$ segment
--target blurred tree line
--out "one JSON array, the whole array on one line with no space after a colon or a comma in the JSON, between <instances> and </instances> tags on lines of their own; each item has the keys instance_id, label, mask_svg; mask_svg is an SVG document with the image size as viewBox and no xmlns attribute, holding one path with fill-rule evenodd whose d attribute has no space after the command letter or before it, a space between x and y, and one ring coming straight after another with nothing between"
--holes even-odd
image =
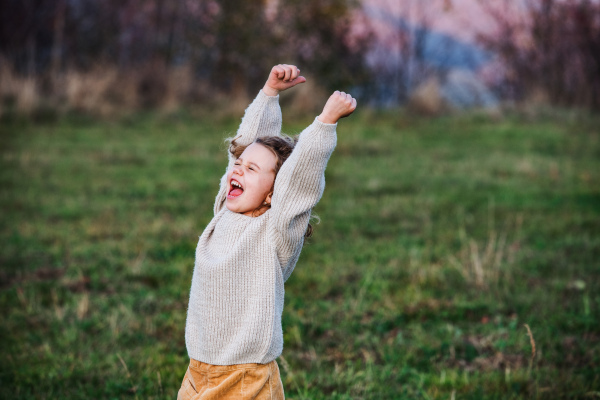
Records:
<instances>
[{"instance_id":1,"label":"blurred tree line","mask_svg":"<svg viewBox=\"0 0 600 400\"><path fill-rule=\"evenodd\" d=\"M506 95L517 99L537 93L550 103L565 106L578 106L600 111L600 2L593 0L524 0L520 2L516 11L513 0L505 0L494 2L482 2L500 30L496 34L480 37L482 43L499 56L504 67L503 86ZM517 19L510 13L517 11L522 15Z\"/></svg>"},{"instance_id":2,"label":"blurred tree line","mask_svg":"<svg viewBox=\"0 0 600 400\"><path fill-rule=\"evenodd\" d=\"M42 93L64 100L75 108L91 109L102 97L116 104L156 107L165 103L210 100L216 94L253 95L262 85L271 66L280 63L296 63L318 80L319 85L328 88L349 87L367 79L362 56L368 38L349 34L352 27L352 13L359 4L353 0L262 0L258 1L206 0L5 0L0 3L0 51L5 92L13 85L18 92L14 81L23 78L35 79ZM24 108L34 99L18 99L17 103ZM98 97L97 102L90 101L90 97Z\"/></svg>"},{"instance_id":3,"label":"blurred tree line","mask_svg":"<svg viewBox=\"0 0 600 400\"><path fill-rule=\"evenodd\" d=\"M369 0L263 0L257 1L209 0L5 0L0 2L0 115L13 108L23 113L38 109L77 110L108 115L118 111L145 108L175 109L181 105L239 98L241 105L260 88L270 67L278 63L294 63L311 75L314 86L304 85L305 99L312 99L317 88L351 90L364 101L377 105L396 106L410 99L411 91L434 76L448 74L454 49L465 48L460 44L451 47L447 39L425 28L425 20L435 20L425 2L410 3L422 16L422 21L410 22L385 14L373 20ZM600 111L600 2L593 0L525 0L518 2L499 0L494 2L479 1L499 27L496 33L478 38L480 44L502 62L495 89L501 98L519 100L530 98L532 93L543 93L548 102L569 106L582 106ZM387 24L396 32L384 40L375 33L377 24ZM444 0L444 12L450 12L452 0ZM320 99L308 104L308 110L320 103Z\"/></svg>"}]
</instances>

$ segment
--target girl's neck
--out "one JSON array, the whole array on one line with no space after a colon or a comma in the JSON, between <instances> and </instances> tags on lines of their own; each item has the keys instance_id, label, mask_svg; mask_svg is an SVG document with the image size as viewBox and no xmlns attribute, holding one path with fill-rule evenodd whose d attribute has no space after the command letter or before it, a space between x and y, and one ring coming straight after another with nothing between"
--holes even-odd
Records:
<instances>
[{"instance_id":1,"label":"girl's neck","mask_svg":"<svg viewBox=\"0 0 600 400\"><path fill-rule=\"evenodd\" d=\"M265 212L271 208L270 205L262 205L262 206L254 210L244 213L242 214L251 217L258 217L265 213Z\"/></svg>"}]
</instances>

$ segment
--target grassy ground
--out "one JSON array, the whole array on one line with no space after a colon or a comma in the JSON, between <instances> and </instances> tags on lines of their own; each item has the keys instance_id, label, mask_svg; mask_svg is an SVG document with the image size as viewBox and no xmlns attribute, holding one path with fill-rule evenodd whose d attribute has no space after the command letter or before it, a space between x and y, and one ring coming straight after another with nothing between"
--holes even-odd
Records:
<instances>
[{"instance_id":1,"label":"grassy ground","mask_svg":"<svg viewBox=\"0 0 600 400\"><path fill-rule=\"evenodd\" d=\"M453 117L419 120L400 115L362 113L340 123L338 145L327 171L327 189L316 211L322 219L286 287L286 304L283 318L285 349L279 363L287 396L293 399L477 399L600 398L600 122L595 118L564 114L529 119L514 116L495 122L483 117ZM0 123L0 265L0 358L0 399L108 398L174 399L188 362L184 341L184 327L196 240L211 217L212 203L226 159L222 138L234 133L239 119L194 118L184 115L168 118L141 115L117 122L100 122L68 117L48 124L9 120ZM309 119L285 124L287 133L298 133Z\"/></svg>"}]
</instances>

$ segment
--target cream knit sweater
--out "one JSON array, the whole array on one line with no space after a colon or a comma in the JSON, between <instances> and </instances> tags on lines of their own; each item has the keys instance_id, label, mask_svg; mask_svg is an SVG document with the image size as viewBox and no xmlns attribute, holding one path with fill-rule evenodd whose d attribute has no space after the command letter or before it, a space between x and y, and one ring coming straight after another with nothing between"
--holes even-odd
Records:
<instances>
[{"instance_id":1,"label":"cream knit sweater","mask_svg":"<svg viewBox=\"0 0 600 400\"><path fill-rule=\"evenodd\" d=\"M229 211L225 205L227 185L225 174L222 179L214 208L214 217L199 238L191 287L185 334L186 344L189 357L209 364L226 365L249 363L267 363L277 358L282 352L283 342L281 319L284 303L284 283L292 272L300 254L311 211L321 198L325 184L324 173L327 162L336 144L336 124L325 124L316 120L300 134L298 143L290 156L283 164L275 180L271 208L259 217L251 217ZM278 96L268 96L261 91L247 109L239 127L237 143L250 144L259 136L280 135L281 113ZM236 161L229 155L229 168Z\"/></svg>"}]
</instances>

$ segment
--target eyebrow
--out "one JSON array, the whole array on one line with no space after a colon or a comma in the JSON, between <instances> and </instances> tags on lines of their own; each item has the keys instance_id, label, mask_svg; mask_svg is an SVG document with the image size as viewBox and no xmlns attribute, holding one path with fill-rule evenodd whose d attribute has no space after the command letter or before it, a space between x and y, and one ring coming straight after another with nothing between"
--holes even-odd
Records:
<instances>
[{"instance_id":1,"label":"eyebrow","mask_svg":"<svg viewBox=\"0 0 600 400\"><path fill-rule=\"evenodd\" d=\"M258 164L257 164L253 162L250 162L248 163L254 166L259 170L261 169ZM240 156L237 160L243 162L243 160Z\"/></svg>"}]
</instances>

